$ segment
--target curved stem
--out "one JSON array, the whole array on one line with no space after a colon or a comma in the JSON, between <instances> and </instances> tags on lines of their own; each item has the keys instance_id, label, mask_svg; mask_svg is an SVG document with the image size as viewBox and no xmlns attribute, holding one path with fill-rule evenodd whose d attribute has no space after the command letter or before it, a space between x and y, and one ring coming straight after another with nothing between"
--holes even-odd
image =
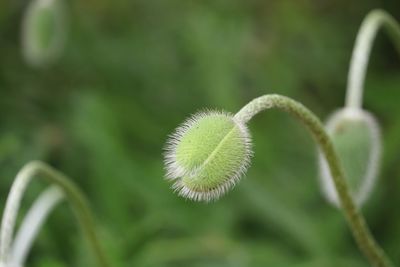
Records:
<instances>
[{"instance_id":1,"label":"curved stem","mask_svg":"<svg viewBox=\"0 0 400 267\"><path fill-rule=\"evenodd\" d=\"M381 27L385 27L393 40L398 51L400 54L400 26L394 18L386 12L382 10L374 10L369 13L364 20L358 33L352 55L348 77L346 99L346 107L351 108L359 109L362 105L363 90L367 67L372 46L378 31Z\"/></svg>"},{"instance_id":2,"label":"curved stem","mask_svg":"<svg viewBox=\"0 0 400 267\"><path fill-rule=\"evenodd\" d=\"M9 261L13 266L24 266L26 259L34 241L46 219L50 213L64 198L64 194L62 190L55 186L51 186L40 195L27 213L15 237L13 242L10 256Z\"/></svg>"},{"instance_id":3,"label":"curved stem","mask_svg":"<svg viewBox=\"0 0 400 267\"><path fill-rule=\"evenodd\" d=\"M334 147L321 122L311 111L301 104L287 97L276 95L265 95L255 99L242 108L235 116L236 119L246 124L253 116L266 109L277 108L289 113L301 121L312 134L320 149L326 158L340 201L341 206L354 237L360 249L364 254L372 265L378 267L389 267L393 266L381 248L374 239L362 215L355 204L351 196L347 183L345 179L343 170Z\"/></svg>"},{"instance_id":4,"label":"curved stem","mask_svg":"<svg viewBox=\"0 0 400 267\"><path fill-rule=\"evenodd\" d=\"M99 266L106 267L110 266L104 254L94 227L93 217L88 204L83 194L76 185L69 180L66 176L47 165L38 161L33 161L24 166L17 175L8 196L5 208L0 231L0 263L7 263L15 225L16 218L18 213L22 197L28 185L33 178L37 176L42 177L52 184L56 185L62 190L71 206L82 229L88 240L92 250L98 262Z\"/></svg>"}]
</instances>

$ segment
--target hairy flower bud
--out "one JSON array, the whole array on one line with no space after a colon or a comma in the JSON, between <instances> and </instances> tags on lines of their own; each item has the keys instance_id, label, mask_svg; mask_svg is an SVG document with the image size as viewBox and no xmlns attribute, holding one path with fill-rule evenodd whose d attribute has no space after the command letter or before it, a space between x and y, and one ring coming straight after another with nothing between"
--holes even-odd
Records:
<instances>
[{"instance_id":1,"label":"hairy flower bud","mask_svg":"<svg viewBox=\"0 0 400 267\"><path fill-rule=\"evenodd\" d=\"M65 7L63 1L64 0L32 0L28 6L26 12L22 25L22 43L23 55L28 64L35 67L48 65L54 61L60 54L64 46L66 34Z\"/></svg>"},{"instance_id":2,"label":"hairy flower bud","mask_svg":"<svg viewBox=\"0 0 400 267\"><path fill-rule=\"evenodd\" d=\"M175 181L173 187L181 196L198 201L209 201L217 199L235 185L247 168L249 164L251 152L251 142L249 133L245 124L238 121L230 114L222 112L207 111L196 114L183 123L171 136L167 142L165 157L165 161L167 172L167 179Z\"/></svg>"},{"instance_id":3,"label":"hairy flower bud","mask_svg":"<svg viewBox=\"0 0 400 267\"><path fill-rule=\"evenodd\" d=\"M332 140L342 164L349 187L356 203L360 206L366 201L375 183L378 171L381 149L380 131L377 121L370 113L363 110L342 109L333 114L326 124L326 129ZM338 198L328 166L324 157L320 154L320 174L323 190L328 200L337 206L340 206Z\"/></svg>"}]
</instances>

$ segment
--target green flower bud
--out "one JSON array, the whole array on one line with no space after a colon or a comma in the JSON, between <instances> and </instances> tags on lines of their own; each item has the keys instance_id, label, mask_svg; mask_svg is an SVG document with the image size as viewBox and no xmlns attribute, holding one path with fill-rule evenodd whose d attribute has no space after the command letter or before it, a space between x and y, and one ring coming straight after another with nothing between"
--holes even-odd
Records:
<instances>
[{"instance_id":1,"label":"green flower bud","mask_svg":"<svg viewBox=\"0 0 400 267\"><path fill-rule=\"evenodd\" d=\"M342 109L333 114L326 124L326 129L332 140L342 164L349 187L356 203L360 206L365 202L373 189L378 172L381 150L381 143L379 126L375 118L368 112L362 110L348 109ZM340 206L337 193L326 161L324 157L320 154L320 175L322 184L322 188L328 200L337 206Z\"/></svg>"},{"instance_id":2,"label":"green flower bud","mask_svg":"<svg viewBox=\"0 0 400 267\"><path fill-rule=\"evenodd\" d=\"M249 165L251 152L251 142L250 135L245 124L238 121L230 114L222 112L207 111L196 114L183 123L171 136L167 142L165 157L165 161L167 173L166 178L174 181L173 188L180 195L187 198L198 201L207 201L216 200L235 185Z\"/></svg>"},{"instance_id":3,"label":"green flower bud","mask_svg":"<svg viewBox=\"0 0 400 267\"><path fill-rule=\"evenodd\" d=\"M51 63L60 55L65 43L66 32L65 9L63 0L32 0L28 6L26 12L22 25L22 49L23 55L28 64L35 67L41 66L45 66Z\"/></svg>"}]
</instances>

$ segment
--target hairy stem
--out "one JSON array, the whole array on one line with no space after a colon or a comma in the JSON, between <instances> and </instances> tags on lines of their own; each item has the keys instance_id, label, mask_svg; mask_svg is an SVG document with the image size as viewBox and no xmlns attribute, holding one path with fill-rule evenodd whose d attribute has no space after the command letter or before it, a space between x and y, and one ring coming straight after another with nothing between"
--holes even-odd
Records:
<instances>
[{"instance_id":1,"label":"hairy stem","mask_svg":"<svg viewBox=\"0 0 400 267\"><path fill-rule=\"evenodd\" d=\"M376 267L392 267L392 264L385 254L382 248L375 241L362 215L355 204L350 193L347 183L345 179L343 169L341 165L337 154L332 143L321 122L311 111L301 104L287 97L278 95L265 95L255 99L242 108L234 117L246 124L253 116L266 109L277 108L289 113L301 121L312 134L320 149L326 158L340 201L341 206L354 237L360 249L372 265Z\"/></svg>"},{"instance_id":2,"label":"hairy stem","mask_svg":"<svg viewBox=\"0 0 400 267\"><path fill-rule=\"evenodd\" d=\"M63 192L59 187L55 186L51 186L43 192L40 195L27 213L16 235L12 245L11 256L10 254L9 262L14 266L24 266L26 259L34 241L46 219L51 212L64 198Z\"/></svg>"},{"instance_id":3,"label":"hairy stem","mask_svg":"<svg viewBox=\"0 0 400 267\"><path fill-rule=\"evenodd\" d=\"M0 230L0 263L7 264L16 220L20 205L21 200L28 185L33 178L37 176L42 177L52 184L56 185L61 189L72 208L98 262L99 266L106 267L110 266L104 254L94 227L93 217L88 204L83 194L77 186L72 182L66 176L47 165L41 162L33 161L24 166L17 175L10 192L7 200Z\"/></svg>"},{"instance_id":4,"label":"hairy stem","mask_svg":"<svg viewBox=\"0 0 400 267\"><path fill-rule=\"evenodd\" d=\"M364 20L358 33L352 55L349 72L347 86L346 105L347 107L356 109L361 108L362 102L364 82L372 45L378 31L382 27L386 27L386 28L394 43L399 53L400 53L400 26L394 18L386 12L382 10L374 10L369 13Z\"/></svg>"}]
</instances>

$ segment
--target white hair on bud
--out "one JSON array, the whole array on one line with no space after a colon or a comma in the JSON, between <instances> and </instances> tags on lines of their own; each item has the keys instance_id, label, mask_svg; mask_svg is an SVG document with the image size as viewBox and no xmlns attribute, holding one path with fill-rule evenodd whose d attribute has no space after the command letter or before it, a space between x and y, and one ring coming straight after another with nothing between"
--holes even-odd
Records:
<instances>
[{"instance_id":1,"label":"white hair on bud","mask_svg":"<svg viewBox=\"0 0 400 267\"><path fill-rule=\"evenodd\" d=\"M165 178L168 180L175 181L172 186L172 188L178 195L191 200L210 202L216 200L232 189L248 169L252 152L251 148L252 144L250 134L246 125L235 118L234 118L232 114L222 111L204 110L193 115L176 128L174 133L170 135L165 147L164 160L166 172ZM197 175L202 169L205 163L190 170L189 170L180 165L177 161L176 155L177 147L185 134L200 120L206 117L214 115L222 115L232 120L235 126L237 126L241 134L241 141L243 142L245 150L245 154L242 162L239 168L230 176L224 179L219 185L214 188L199 187L194 189L187 186L182 180L183 176L192 177Z\"/></svg>"}]
</instances>

